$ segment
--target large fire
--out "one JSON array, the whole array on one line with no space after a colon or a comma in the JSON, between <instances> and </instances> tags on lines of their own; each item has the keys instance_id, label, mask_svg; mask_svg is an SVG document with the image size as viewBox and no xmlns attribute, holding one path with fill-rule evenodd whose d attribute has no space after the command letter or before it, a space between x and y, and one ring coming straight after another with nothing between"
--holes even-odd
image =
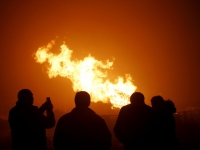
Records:
<instances>
[{"instance_id":1,"label":"large fire","mask_svg":"<svg viewBox=\"0 0 200 150\"><path fill-rule=\"evenodd\" d=\"M83 90L88 92L91 96L91 101L96 102L100 101L104 103L111 103L113 108L119 108L131 102L129 99L131 94L136 90L136 86L133 85L131 76L126 74L125 79L119 76L113 83L109 80L106 70L111 69L113 62L108 60L104 62L97 60L90 55L81 60L72 61L71 56L73 51L69 49L64 43L60 47L61 53L56 55L48 51L52 48L55 43L56 42L52 41L45 46L40 47L35 54L35 58L36 62L41 63L48 62L49 64L48 70L47 72L50 79L57 76L66 77L72 81L74 91L79 91Z\"/></svg>"}]
</instances>

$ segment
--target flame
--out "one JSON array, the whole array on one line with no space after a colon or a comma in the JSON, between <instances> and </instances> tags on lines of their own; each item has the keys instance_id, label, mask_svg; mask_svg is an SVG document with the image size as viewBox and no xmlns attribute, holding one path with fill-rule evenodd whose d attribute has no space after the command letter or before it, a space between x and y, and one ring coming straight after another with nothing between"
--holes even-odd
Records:
<instances>
[{"instance_id":1,"label":"flame","mask_svg":"<svg viewBox=\"0 0 200 150\"><path fill-rule=\"evenodd\" d=\"M133 85L131 76L128 73L124 78L119 76L115 79L113 84L108 78L106 70L112 69L113 62L108 60L104 62L97 60L90 55L81 60L72 61L71 56L73 51L71 50L63 43L60 47L61 52L57 55L49 52L55 44L55 41L51 41L47 46L40 47L35 54L35 58L36 62L41 63L48 62L49 64L48 70L47 72L50 79L57 76L66 77L72 81L74 91L82 91L80 90L86 91L90 94L92 102L96 102L100 101L104 103L111 103L113 108L120 108L125 105L130 103L129 99L131 94L136 90L136 86Z\"/></svg>"}]
</instances>

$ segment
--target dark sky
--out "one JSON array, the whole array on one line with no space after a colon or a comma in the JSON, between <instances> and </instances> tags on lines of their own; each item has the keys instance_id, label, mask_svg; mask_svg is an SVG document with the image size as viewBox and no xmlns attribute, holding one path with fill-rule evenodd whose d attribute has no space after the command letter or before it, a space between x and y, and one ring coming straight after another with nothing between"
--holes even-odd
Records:
<instances>
[{"instance_id":1,"label":"dark sky","mask_svg":"<svg viewBox=\"0 0 200 150\"><path fill-rule=\"evenodd\" d=\"M128 73L132 76L134 83L137 87L137 91L143 92L146 98L146 103L150 105L150 98L155 95L161 94L165 99L169 98L173 100L178 110L182 110L189 106L200 106L199 92L200 88L200 5L200 0L112 0L42 0L28 1L0 0L0 70L0 116L7 115L10 108L14 106L17 99L17 94L20 89L25 88L31 89L34 94L35 100L35 105L41 105L47 96L51 96L55 109L65 110L65 101L67 110L74 106L73 101L74 95L71 82L66 78L59 77L51 79L47 77L45 66L37 63L33 58L33 54L40 47L45 45L58 36L57 45L61 44L64 40L67 46L73 51L73 59L82 59L90 54L99 60L105 60L115 58L114 64L113 76L123 76Z\"/></svg>"}]
</instances>

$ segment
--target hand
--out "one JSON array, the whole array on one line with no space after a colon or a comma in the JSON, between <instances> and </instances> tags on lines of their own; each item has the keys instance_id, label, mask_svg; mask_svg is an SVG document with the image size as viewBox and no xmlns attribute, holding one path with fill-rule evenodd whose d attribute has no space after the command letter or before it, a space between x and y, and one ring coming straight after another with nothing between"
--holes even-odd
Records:
<instances>
[{"instance_id":1,"label":"hand","mask_svg":"<svg viewBox=\"0 0 200 150\"><path fill-rule=\"evenodd\" d=\"M46 111L47 107L47 103L46 102L42 104L38 109L41 113L44 113Z\"/></svg>"},{"instance_id":2,"label":"hand","mask_svg":"<svg viewBox=\"0 0 200 150\"><path fill-rule=\"evenodd\" d=\"M52 111L53 110L53 106L52 103L48 102L45 103L47 103L46 106L46 110L48 111Z\"/></svg>"},{"instance_id":3,"label":"hand","mask_svg":"<svg viewBox=\"0 0 200 150\"><path fill-rule=\"evenodd\" d=\"M41 107L39 109L43 112L46 110L53 110L53 106L51 102L46 102L44 103L43 103Z\"/></svg>"}]
</instances>

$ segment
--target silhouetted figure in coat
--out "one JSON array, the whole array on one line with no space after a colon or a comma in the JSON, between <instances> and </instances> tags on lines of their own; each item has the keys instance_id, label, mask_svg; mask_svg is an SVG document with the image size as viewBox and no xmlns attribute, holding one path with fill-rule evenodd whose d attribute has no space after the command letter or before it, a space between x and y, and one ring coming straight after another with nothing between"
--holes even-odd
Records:
<instances>
[{"instance_id":1,"label":"silhouetted figure in coat","mask_svg":"<svg viewBox=\"0 0 200 150\"><path fill-rule=\"evenodd\" d=\"M150 143L152 128L152 108L149 106L145 104L144 99L145 99L143 94L139 92L134 92L131 96L130 98L131 104L122 107L120 111L115 125L114 130L115 135L120 142L124 145L124 149L126 150L130 150L135 149L133 150L149 148L151 147L151 141Z\"/></svg>"},{"instance_id":2,"label":"silhouetted figure in coat","mask_svg":"<svg viewBox=\"0 0 200 150\"><path fill-rule=\"evenodd\" d=\"M52 102L45 102L39 109L37 106L33 106L33 102L34 100L32 92L28 89L23 89L18 92L18 101L16 102L16 106L13 107L10 111L8 120L10 125L12 142L12 149L15 150L45 150L47 149L46 142L46 133L45 129L48 128L52 128L55 124L55 120L53 110L52 112L53 107L51 103ZM46 111L47 116L43 115L43 114Z\"/></svg>"},{"instance_id":3,"label":"silhouetted figure in coat","mask_svg":"<svg viewBox=\"0 0 200 150\"><path fill-rule=\"evenodd\" d=\"M54 148L57 150L109 150L111 146L111 134L104 120L92 110L88 108L90 104L90 96L87 92L83 91L81 91L76 93L75 98L75 104L76 106L71 112L64 115L60 118L56 126L53 142Z\"/></svg>"},{"instance_id":4,"label":"silhouetted figure in coat","mask_svg":"<svg viewBox=\"0 0 200 150\"><path fill-rule=\"evenodd\" d=\"M151 100L152 106L154 113L154 128L153 132L154 138L153 136L154 142L153 141L154 149L158 150L162 149L165 150L169 150L173 149L174 150L181 149L180 143L179 142L176 136L176 132L175 130L176 126L175 119L173 115L176 111L176 109L173 102L170 100L166 100L166 101L160 96L154 96Z\"/></svg>"}]
</instances>

